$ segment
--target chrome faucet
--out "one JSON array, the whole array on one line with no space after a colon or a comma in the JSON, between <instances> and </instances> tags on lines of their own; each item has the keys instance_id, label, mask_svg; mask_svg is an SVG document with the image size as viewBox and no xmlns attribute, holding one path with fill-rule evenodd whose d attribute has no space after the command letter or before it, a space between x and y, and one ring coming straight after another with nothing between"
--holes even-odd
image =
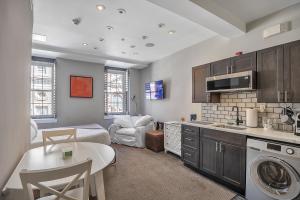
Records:
<instances>
[{"instance_id":1,"label":"chrome faucet","mask_svg":"<svg viewBox=\"0 0 300 200\"><path fill-rule=\"evenodd\" d=\"M235 106L233 106L232 109L232 111L234 111L236 107L236 124L237 126L241 124L239 123L243 123L243 120L240 120L239 117L239 107Z\"/></svg>"}]
</instances>

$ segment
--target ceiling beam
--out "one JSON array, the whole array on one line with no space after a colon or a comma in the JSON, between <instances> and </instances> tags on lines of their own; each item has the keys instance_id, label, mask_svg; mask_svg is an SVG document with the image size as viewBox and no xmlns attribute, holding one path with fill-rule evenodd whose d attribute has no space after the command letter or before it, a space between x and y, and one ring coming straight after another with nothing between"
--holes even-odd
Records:
<instances>
[{"instance_id":1,"label":"ceiling beam","mask_svg":"<svg viewBox=\"0 0 300 200\"><path fill-rule=\"evenodd\" d=\"M188 19L222 36L229 38L236 37L245 34L246 30L246 23L241 20L225 9L212 0L171 0L173 1L167 0L147 0L153 3L170 11Z\"/></svg>"}]
</instances>

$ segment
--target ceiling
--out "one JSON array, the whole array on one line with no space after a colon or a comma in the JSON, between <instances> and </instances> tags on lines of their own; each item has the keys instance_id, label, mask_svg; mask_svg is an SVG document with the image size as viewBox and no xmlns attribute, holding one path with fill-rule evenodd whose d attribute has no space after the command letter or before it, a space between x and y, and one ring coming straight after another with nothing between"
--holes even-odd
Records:
<instances>
[{"instance_id":1,"label":"ceiling","mask_svg":"<svg viewBox=\"0 0 300 200\"><path fill-rule=\"evenodd\" d=\"M149 63L160 59L182 49L207 39L217 34L187 19L149 2L145 0L63 0L36 0L34 3L34 24L33 33L42 34L47 36L47 42L33 42L34 53L39 55L52 51L52 56L80 54L92 57L97 56L109 60L114 60L129 63L134 63L143 67ZM77 26L72 23L72 18L80 17L82 19L81 23ZM96 10L96 4L101 4L105 5L106 9L100 12ZM122 8L126 10L126 14L119 14L117 9ZM146 47L145 43L154 43L155 47ZM157 26L161 23L166 24L162 29ZM108 30L106 26L113 26L114 30ZM170 30L176 31L175 34L169 35ZM105 38L101 43L98 38ZM142 36L147 36L149 39L143 39ZM82 43L87 43L87 46L83 46ZM130 47L134 44L135 48Z\"/></svg>"},{"instance_id":2,"label":"ceiling","mask_svg":"<svg viewBox=\"0 0 300 200\"><path fill-rule=\"evenodd\" d=\"M52 57L56 57L100 63L118 67L129 67L144 68L150 63L163 58L176 52L210 38L219 35L229 38L245 34L246 30L246 23L257 19L299 2L299 0L205 0L94 0L33 0L34 8L34 22L33 33L47 35L47 41L43 42L33 41L33 55ZM80 17L81 21L79 25L74 25L72 19ZM106 9L100 12L95 7L100 4L104 5ZM126 13L121 15L118 11L120 8L125 9ZM146 47L146 43L153 43L154 47ZM108 30L106 26L112 26L114 30ZM161 23L165 24L161 29L158 25ZM169 34L169 31L175 31L175 34ZM105 39L102 41L98 40L101 38ZM147 35L147 39L142 38ZM83 43L89 44L84 46Z\"/></svg>"},{"instance_id":3,"label":"ceiling","mask_svg":"<svg viewBox=\"0 0 300 200\"><path fill-rule=\"evenodd\" d=\"M215 2L224 8L231 12L245 22L248 23L255 20L263 17L270 14L285 8L300 2L300 0L214 0Z\"/></svg>"}]
</instances>

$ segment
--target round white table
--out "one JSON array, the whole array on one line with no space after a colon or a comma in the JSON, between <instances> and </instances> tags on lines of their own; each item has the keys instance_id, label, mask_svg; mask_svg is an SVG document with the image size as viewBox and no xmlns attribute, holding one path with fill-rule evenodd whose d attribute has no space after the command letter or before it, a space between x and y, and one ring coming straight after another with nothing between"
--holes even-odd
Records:
<instances>
[{"instance_id":1,"label":"round white table","mask_svg":"<svg viewBox=\"0 0 300 200\"><path fill-rule=\"evenodd\" d=\"M91 175L93 175L92 181L95 188L91 187L92 197L97 195L97 199L105 200L105 194L103 176L103 169L109 165L113 160L115 156L114 150L109 146L102 144L97 143L81 142L73 142L71 143L65 143L52 145L48 145L45 153L44 147L40 147L29 150L24 154L21 160L15 169L4 188L6 190L23 190L22 185L19 174L22 169L35 170L42 170L66 166L71 165L90 158L92 161ZM71 158L63 159L62 149L66 147L72 147L73 154ZM56 182L51 182L58 185L63 184L58 181Z\"/></svg>"}]
</instances>

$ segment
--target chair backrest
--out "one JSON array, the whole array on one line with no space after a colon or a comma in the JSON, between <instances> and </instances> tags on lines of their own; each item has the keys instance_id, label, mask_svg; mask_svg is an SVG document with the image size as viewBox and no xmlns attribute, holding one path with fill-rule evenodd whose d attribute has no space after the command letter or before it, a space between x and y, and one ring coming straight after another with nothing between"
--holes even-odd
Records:
<instances>
[{"instance_id":1,"label":"chair backrest","mask_svg":"<svg viewBox=\"0 0 300 200\"><path fill-rule=\"evenodd\" d=\"M30 171L25 169L20 172L20 177L22 182L23 190L29 198L29 200L34 200L33 190L32 186L36 187L45 193L56 196L57 200L63 199L66 200L88 200L89 196L89 179L91 171L92 160L88 159L89 160L70 166L45 170L34 170ZM84 183L82 197L72 197L66 194L67 191L83 177ZM59 191L51 187L44 184L45 182L57 180L69 177L73 178L72 181L68 182L63 190Z\"/></svg>"},{"instance_id":2,"label":"chair backrest","mask_svg":"<svg viewBox=\"0 0 300 200\"><path fill-rule=\"evenodd\" d=\"M52 138L58 137L60 137L62 138L64 142L70 141L73 138L76 142L77 138L76 133L76 129L74 128L66 128L66 129L48 130L44 130L42 131L43 141L43 145L45 149L48 143L49 144L55 144L58 142Z\"/></svg>"}]
</instances>

